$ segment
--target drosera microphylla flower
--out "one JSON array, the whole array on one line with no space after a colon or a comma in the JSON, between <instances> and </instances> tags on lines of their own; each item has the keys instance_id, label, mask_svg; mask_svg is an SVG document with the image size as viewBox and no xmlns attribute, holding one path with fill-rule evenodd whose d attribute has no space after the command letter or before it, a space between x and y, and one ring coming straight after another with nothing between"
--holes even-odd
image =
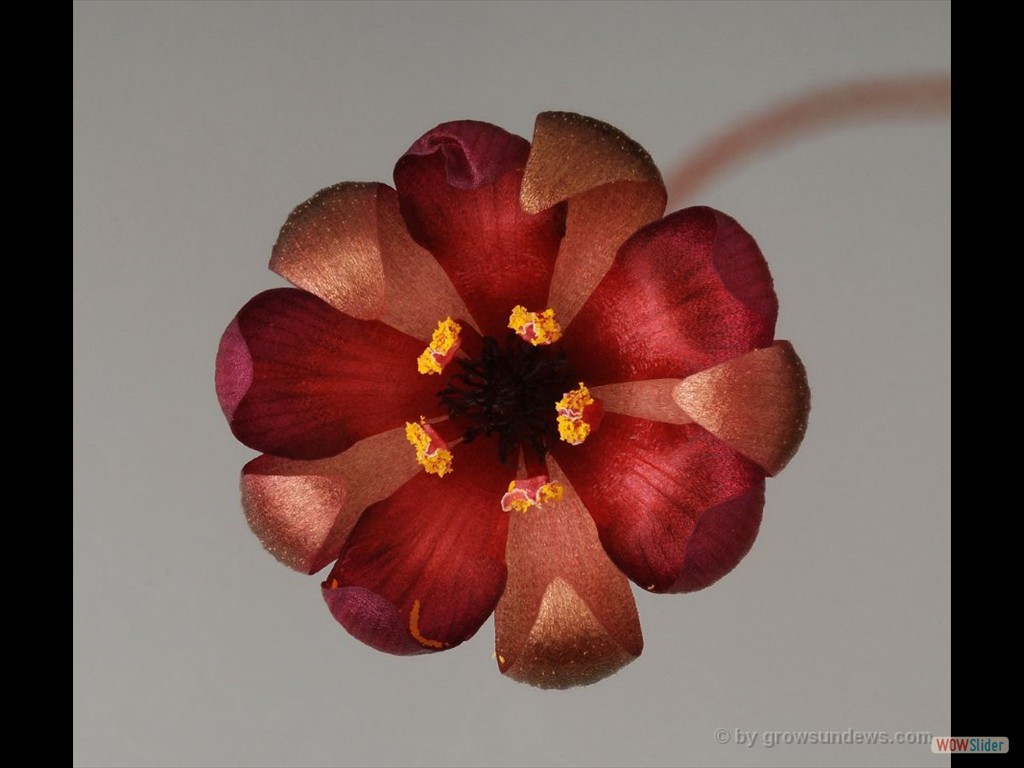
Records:
<instances>
[{"instance_id":1,"label":"drosera microphylla flower","mask_svg":"<svg viewBox=\"0 0 1024 768\"><path fill-rule=\"evenodd\" d=\"M773 339L777 305L768 269L753 239L732 218L709 208L689 208L664 217L665 185L646 152L618 130L592 119L568 113L543 113L537 120L532 143L485 123L462 121L440 125L417 140L395 166L395 185L344 183L321 191L291 213L272 252L271 267L298 287L268 290L245 305L223 334L217 361L217 392L232 430L245 444L265 453L242 469L243 506L251 526L273 555L298 571L314 574L334 562L321 587L330 612L351 634L375 648L398 655L434 652L458 646L495 613L495 660L506 676L546 688L594 683L639 656L643 643L629 580L653 592L685 592L708 586L733 568L750 548L761 524L765 477L779 472L799 446L810 405L804 370L790 343Z\"/></svg>"}]
</instances>

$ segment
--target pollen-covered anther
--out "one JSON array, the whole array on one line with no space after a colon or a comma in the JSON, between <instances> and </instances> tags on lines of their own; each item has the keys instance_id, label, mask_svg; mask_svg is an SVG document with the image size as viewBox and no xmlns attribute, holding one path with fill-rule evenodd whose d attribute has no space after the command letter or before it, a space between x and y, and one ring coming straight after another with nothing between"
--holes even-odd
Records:
<instances>
[{"instance_id":1,"label":"pollen-covered anther","mask_svg":"<svg viewBox=\"0 0 1024 768\"><path fill-rule=\"evenodd\" d=\"M509 512L514 511L524 513L535 507L543 507L545 504L562 500L564 496L564 487L556 482L551 482L545 474L534 477L512 481L502 498L501 503L503 511Z\"/></svg>"},{"instance_id":2,"label":"pollen-covered anther","mask_svg":"<svg viewBox=\"0 0 1024 768\"><path fill-rule=\"evenodd\" d=\"M508 327L516 332L521 338L534 346L547 345L558 341L562 335L561 327L554 317L554 312L551 308L539 313L531 312L521 305L517 305L513 309L510 316Z\"/></svg>"},{"instance_id":3,"label":"pollen-covered anther","mask_svg":"<svg viewBox=\"0 0 1024 768\"><path fill-rule=\"evenodd\" d=\"M603 412L603 407L601 401L592 397L584 383L580 382L578 388L564 394L562 398L555 405L557 412L557 422L560 439L573 445L578 445L584 442L587 438L599 425Z\"/></svg>"},{"instance_id":4,"label":"pollen-covered anther","mask_svg":"<svg viewBox=\"0 0 1024 768\"><path fill-rule=\"evenodd\" d=\"M441 477L453 471L452 466L452 454L448 449L447 444L422 416L419 423L406 422L406 438L416 451L416 460L428 473L435 474Z\"/></svg>"},{"instance_id":5,"label":"pollen-covered anther","mask_svg":"<svg viewBox=\"0 0 1024 768\"><path fill-rule=\"evenodd\" d=\"M419 374L440 374L444 368L454 357L461 345L460 333L462 327L450 317L439 322L437 327L433 332L430 344L420 355L417 360L417 366Z\"/></svg>"}]
</instances>

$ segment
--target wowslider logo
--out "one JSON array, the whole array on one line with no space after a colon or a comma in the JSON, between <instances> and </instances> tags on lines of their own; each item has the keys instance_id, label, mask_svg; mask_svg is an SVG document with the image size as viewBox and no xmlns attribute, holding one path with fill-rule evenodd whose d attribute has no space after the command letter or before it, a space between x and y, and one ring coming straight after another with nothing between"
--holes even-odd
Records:
<instances>
[{"instance_id":1,"label":"wowslider logo","mask_svg":"<svg viewBox=\"0 0 1024 768\"><path fill-rule=\"evenodd\" d=\"M1007 753L1009 749L1008 737L932 737L931 751L936 754L959 753Z\"/></svg>"}]
</instances>

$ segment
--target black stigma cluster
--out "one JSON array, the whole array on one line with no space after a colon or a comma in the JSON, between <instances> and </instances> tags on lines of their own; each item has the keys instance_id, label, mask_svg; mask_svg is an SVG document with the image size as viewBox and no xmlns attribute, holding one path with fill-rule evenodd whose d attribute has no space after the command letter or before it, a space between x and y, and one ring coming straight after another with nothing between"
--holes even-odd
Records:
<instances>
[{"instance_id":1,"label":"black stigma cluster","mask_svg":"<svg viewBox=\"0 0 1024 768\"><path fill-rule=\"evenodd\" d=\"M452 419L467 424L463 438L468 443L481 436L497 435L499 460L505 464L518 460L518 448L532 449L542 461L551 441L558 440L556 402L575 385L560 345L533 346L511 331L502 346L493 337L483 337L483 351L479 357L455 361L461 371L452 375L438 397Z\"/></svg>"}]
</instances>

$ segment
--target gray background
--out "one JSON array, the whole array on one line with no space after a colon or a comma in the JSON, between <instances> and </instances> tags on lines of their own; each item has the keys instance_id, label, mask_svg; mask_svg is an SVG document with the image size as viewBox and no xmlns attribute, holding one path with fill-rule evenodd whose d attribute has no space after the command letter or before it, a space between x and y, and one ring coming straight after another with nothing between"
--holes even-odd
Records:
<instances>
[{"instance_id":1,"label":"gray background","mask_svg":"<svg viewBox=\"0 0 1024 768\"><path fill-rule=\"evenodd\" d=\"M411 659L380 655L348 637L324 609L317 581L279 567L249 532L239 509L236 473L252 453L234 441L217 406L211 378L218 335L249 296L282 282L265 269L270 247L288 211L319 188L341 180L389 180L393 163L414 139L438 122L465 117L487 120L529 137L536 112L557 108L587 113L618 126L648 148L663 170L735 117L806 87L852 77L939 70L950 66L950 7L944 3L465 3L446 4L76 4L74 11L74 397L74 761L79 764L485 765L944 764L927 746L745 746L715 744L714 729L950 730L950 134L944 119L863 125L814 136L745 164L707 188L698 199L735 215L758 239L771 264L782 303L778 337L792 339L807 365L815 398L810 429L800 455L769 487L764 526L752 552L734 573L705 592L689 596L637 595L647 646L642 657L613 678L587 689L546 693L505 680L491 661L493 624L454 652Z\"/></svg>"}]
</instances>

